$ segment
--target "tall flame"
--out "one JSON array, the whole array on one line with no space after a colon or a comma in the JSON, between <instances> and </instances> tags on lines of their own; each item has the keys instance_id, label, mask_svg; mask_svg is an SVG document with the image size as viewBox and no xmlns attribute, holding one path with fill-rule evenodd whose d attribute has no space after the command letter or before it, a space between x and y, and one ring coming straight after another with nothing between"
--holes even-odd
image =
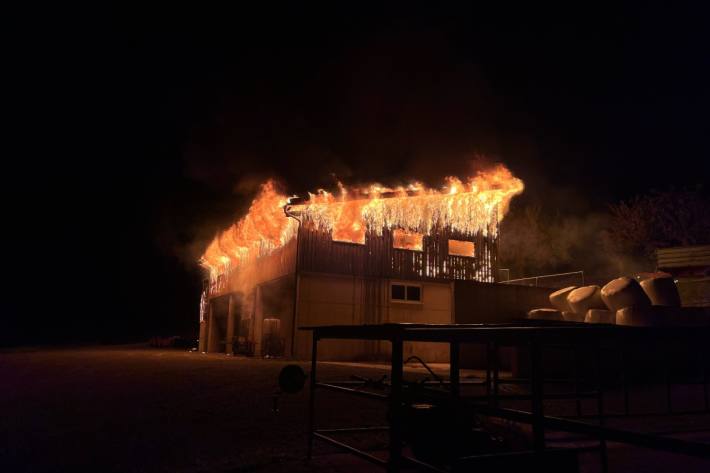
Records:
<instances>
[{"instance_id":1,"label":"tall flame","mask_svg":"<svg viewBox=\"0 0 710 473\"><path fill-rule=\"evenodd\" d=\"M209 270L212 278L220 274L228 273L230 269L247 263L252 260L270 253L275 249L284 245L295 235L296 221L285 216L284 207L288 202L288 197L277 192L273 181L270 180L262 184L258 195L252 202L247 215L214 238L200 259L200 263Z\"/></svg>"},{"instance_id":2,"label":"tall flame","mask_svg":"<svg viewBox=\"0 0 710 473\"><path fill-rule=\"evenodd\" d=\"M322 189L311 195L305 203L289 206L290 210L308 220L318 229L331 232L334 240L364 244L367 231L380 235L384 229L400 229L408 233L429 234L437 227L448 227L460 233L472 235L481 232L485 235L494 234L497 230L495 224L503 218L513 197L524 190L523 182L517 178L503 165L498 165L465 180L450 176L441 190L429 188L417 182L394 188L374 184L368 187L350 189L339 183L340 195L336 196ZM284 245L296 234L297 222L285 215L284 206L289 205L289 198L277 192L271 180L262 185L259 193L252 203L246 216L215 237L206 250L200 261L210 272L212 278L267 254Z\"/></svg>"}]
</instances>

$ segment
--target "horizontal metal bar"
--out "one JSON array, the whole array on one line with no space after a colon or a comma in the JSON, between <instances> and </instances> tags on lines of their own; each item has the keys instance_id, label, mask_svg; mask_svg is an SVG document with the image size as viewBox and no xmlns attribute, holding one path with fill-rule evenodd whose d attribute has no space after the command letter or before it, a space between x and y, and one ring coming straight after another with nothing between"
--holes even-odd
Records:
<instances>
[{"instance_id":1,"label":"horizontal metal bar","mask_svg":"<svg viewBox=\"0 0 710 473\"><path fill-rule=\"evenodd\" d=\"M543 397L544 400L554 400L577 399L575 398L584 399L594 399L599 395L595 392L586 392L582 393L563 393L545 394ZM522 394L500 395L496 396L492 395L490 396L483 394L481 395L463 396L461 397L470 400L485 400L493 398L499 400L532 400L532 394Z\"/></svg>"},{"instance_id":2,"label":"horizontal metal bar","mask_svg":"<svg viewBox=\"0 0 710 473\"><path fill-rule=\"evenodd\" d=\"M462 463L471 464L477 461L495 458L505 458L526 457L540 454L540 452L536 452L532 450L522 450L524 451L505 452L485 454L480 454L461 457L456 460L456 467L461 466ZM587 447L577 447L575 448L554 448L546 449L544 453L552 454L559 452L586 451L592 451L600 447L595 447L591 448Z\"/></svg>"},{"instance_id":3,"label":"horizontal metal bar","mask_svg":"<svg viewBox=\"0 0 710 473\"><path fill-rule=\"evenodd\" d=\"M411 464L412 465L417 466L433 471L440 473L449 473L448 471L439 468L433 465L429 464L408 456L403 455L402 460Z\"/></svg>"},{"instance_id":4,"label":"horizontal metal bar","mask_svg":"<svg viewBox=\"0 0 710 473\"><path fill-rule=\"evenodd\" d=\"M378 431L386 431L391 428L388 426L373 426L371 427L361 427L343 428L323 429L319 429L314 432L320 433L353 433L357 432Z\"/></svg>"},{"instance_id":5,"label":"horizontal metal bar","mask_svg":"<svg viewBox=\"0 0 710 473\"><path fill-rule=\"evenodd\" d=\"M645 341L650 339L665 340L674 340L680 336L699 339L710 335L710 326L682 327L638 327L558 322L554 324L528 323L492 324L392 324L349 326L325 326L301 327L300 329L313 331L315 337L319 339L343 339L388 340L399 339L407 341L451 342L482 343L493 340L503 343L518 343L529 340L532 335L540 342L562 345L576 344L588 340L604 340L618 336L628 340L638 338Z\"/></svg>"},{"instance_id":6,"label":"horizontal metal bar","mask_svg":"<svg viewBox=\"0 0 710 473\"><path fill-rule=\"evenodd\" d=\"M710 458L710 444L705 444L672 438L662 437L647 434L600 426L578 421L555 417L546 416L541 420L547 429L587 434L610 441L624 443L659 450L703 458ZM481 412L496 417L500 417L523 423L532 424L534 421L532 413L510 409L482 406L477 409Z\"/></svg>"},{"instance_id":7,"label":"horizontal metal bar","mask_svg":"<svg viewBox=\"0 0 710 473\"><path fill-rule=\"evenodd\" d=\"M371 399L385 400L389 399L389 396L382 394L359 390L354 389L336 385L327 383L322 383L318 382L314 385L319 388L323 388L328 390L350 394Z\"/></svg>"},{"instance_id":8,"label":"horizontal metal bar","mask_svg":"<svg viewBox=\"0 0 710 473\"><path fill-rule=\"evenodd\" d=\"M498 378L498 384L522 385L531 384L530 378ZM558 379L552 378L554 379L544 379L544 384L576 384L574 379Z\"/></svg>"},{"instance_id":9,"label":"horizontal metal bar","mask_svg":"<svg viewBox=\"0 0 710 473\"><path fill-rule=\"evenodd\" d=\"M708 410L693 410L689 411L656 412L624 413L617 413L613 412L609 413L605 412L604 415L605 418L640 418L663 417L676 417L684 415L697 415L710 413ZM568 416L557 416L561 418L594 419L598 419L599 415L595 413L591 414L585 414L581 416L574 415Z\"/></svg>"},{"instance_id":10,"label":"horizontal metal bar","mask_svg":"<svg viewBox=\"0 0 710 473\"><path fill-rule=\"evenodd\" d=\"M318 439L342 449L372 463L385 467L387 466L387 461L380 458L374 456L364 451L355 448L349 445L345 444L325 435L321 434L317 432L313 432L313 436Z\"/></svg>"}]
</instances>

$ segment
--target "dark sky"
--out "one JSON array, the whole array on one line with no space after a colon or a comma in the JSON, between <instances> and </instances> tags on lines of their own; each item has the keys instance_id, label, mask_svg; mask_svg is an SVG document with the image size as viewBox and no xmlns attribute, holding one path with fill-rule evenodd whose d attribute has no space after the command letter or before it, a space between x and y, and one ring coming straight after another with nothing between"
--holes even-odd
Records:
<instances>
[{"instance_id":1,"label":"dark sky","mask_svg":"<svg viewBox=\"0 0 710 473\"><path fill-rule=\"evenodd\" d=\"M6 273L13 282L2 309L9 321L2 342L25 344L81 340L125 340L154 333L188 333L196 329L200 274L195 261L206 240L243 211L257 182L275 175L291 193L332 185L332 172L348 182L393 181L416 178L436 184L447 174L466 175L477 153L505 163L528 184L524 200L547 200L564 212L589 212L651 188L693 186L708 181L710 70L707 12L672 2L603 9L596 4L549 9L420 8L409 5L366 7L360 2L323 9L315 6L271 6L260 11L150 10L65 10L30 14L11 35L12 86L6 89L15 124L4 162L3 198L8 216Z\"/></svg>"}]
</instances>

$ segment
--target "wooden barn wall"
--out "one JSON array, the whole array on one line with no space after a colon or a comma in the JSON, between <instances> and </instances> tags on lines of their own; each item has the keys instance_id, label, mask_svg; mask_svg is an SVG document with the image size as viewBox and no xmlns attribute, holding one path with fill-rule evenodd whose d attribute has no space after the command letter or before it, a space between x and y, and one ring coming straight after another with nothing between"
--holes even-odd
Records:
<instances>
[{"instance_id":1,"label":"wooden barn wall","mask_svg":"<svg viewBox=\"0 0 710 473\"><path fill-rule=\"evenodd\" d=\"M330 232L320 231L310 228L305 223L299 235L299 271L307 271L379 278L383 277L413 280L472 280L493 281L497 268L496 241L485 237L480 233L474 236L460 234L447 229L443 229L431 236L424 236L422 251L405 250L393 248L392 231L385 229L381 236L371 233L366 234L365 244L361 244L333 241ZM467 257L448 255L448 239L470 241L475 244L475 257Z\"/></svg>"}]
</instances>

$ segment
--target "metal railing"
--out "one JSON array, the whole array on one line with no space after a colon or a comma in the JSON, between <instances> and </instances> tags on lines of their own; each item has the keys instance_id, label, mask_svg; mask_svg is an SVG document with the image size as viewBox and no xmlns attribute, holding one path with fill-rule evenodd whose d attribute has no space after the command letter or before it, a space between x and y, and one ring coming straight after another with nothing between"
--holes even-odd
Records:
<instances>
[{"instance_id":1,"label":"metal railing","mask_svg":"<svg viewBox=\"0 0 710 473\"><path fill-rule=\"evenodd\" d=\"M585 283L584 271L576 271L574 272L558 273L554 274L544 275L501 281L501 283L506 284L523 285L527 286L540 287L559 288L568 285L584 285Z\"/></svg>"},{"instance_id":2,"label":"metal railing","mask_svg":"<svg viewBox=\"0 0 710 473\"><path fill-rule=\"evenodd\" d=\"M605 420L608 415L604 408L603 368L601 350L628 346L630 342L660 349L671 342L676 343L680 341L699 350L706 412L710 403L707 346L704 342L710 334L710 327L647 328L569 324L552 324L548 326L531 326L527 324L470 325L386 324L386 325L301 327L312 332L312 350L310 382L307 459L312 459L314 440L322 441L392 471L398 471L407 464L433 471L450 471L406 455L404 447L404 404L414 401L413 392L428 402L448 402L453 406L471 406L480 414L530 425L532 432L532 450L483 454L452 459L452 471L461 471L482 460L514 454L532 454L531 460L551 451L546 444L546 429L584 435L599 442L599 446L567 448L569 452L595 450L599 452L602 471L607 472L607 441L617 442L675 454L682 454L710 460L710 445L651 433L642 433L607 426ZM384 401L388 406L388 425L376 428L389 433L388 456L383 458L335 439L332 434L368 431L373 427L318 429L315 419L317 389ZM391 342L390 379L379 383L386 388L383 392L372 392L364 381L360 386L345 383L320 381L317 376L318 342L327 339L383 340ZM579 389L580 381L575 374L575 392L560 397L566 399L596 398L596 422L583 422L579 406L576 419L551 416L545 412L545 401L557 397L546 390L543 349L553 347L576 350L590 350L596 366L592 375L593 392L585 393ZM404 341L435 342L449 343L450 349L450 366L448 384L429 390L421 385L415 392L403 376L403 345ZM523 346L529 349L530 373L525 383L530 386L528 393L520 398L532 402L529 409L521 410L500 406L499 402L512 397L498 393L497 385L502 382L497 375L498 355L493 346ZM464 344L481 344L487 346L486 395L482 397L462 394L460 389L464 384L460 378L460 346ZM666 376L668 410L673 412L671 404L671 379ZM627 380L624 381L626 412L628 416Z\"/></svg>"}]
</instances>

